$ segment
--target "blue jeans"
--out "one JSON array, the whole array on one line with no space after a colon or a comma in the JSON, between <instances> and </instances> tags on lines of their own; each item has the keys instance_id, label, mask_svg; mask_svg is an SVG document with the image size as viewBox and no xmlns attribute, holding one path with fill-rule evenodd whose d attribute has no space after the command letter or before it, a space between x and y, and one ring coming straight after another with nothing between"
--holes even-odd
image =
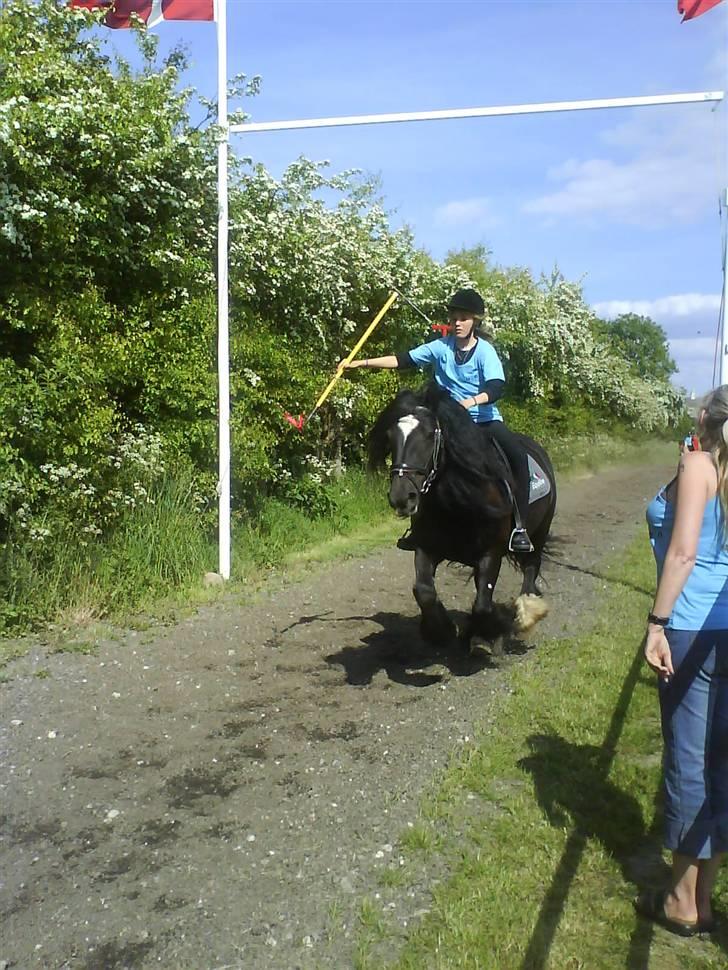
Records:
<instances>
[{"instance_id":1,"label":"blue jeans","mask_svg":"<svg viewBox=\"0 0 728 970\"><path fill-rule=\"evenodd\" d=\"M668 683L660 682L659 692L664 743L665 844L668 849L694 858L705 859L728 850L728 630L683 631L666 630L675 673Z\"/></svg>"}]
</instances>

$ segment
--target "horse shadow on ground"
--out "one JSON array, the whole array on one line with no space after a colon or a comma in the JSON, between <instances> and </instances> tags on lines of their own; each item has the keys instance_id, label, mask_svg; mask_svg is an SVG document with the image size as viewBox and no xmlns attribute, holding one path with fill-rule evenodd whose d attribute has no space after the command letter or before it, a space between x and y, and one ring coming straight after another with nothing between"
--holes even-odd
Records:
<instances>
[{"instance_id":1,"label":"horse shadow on ground","mask_svg":"<svg viewBox=\"0 0 728 970\"><path fill-rule=\"evenodd\" d=\"M344 668L347 683L356 686L369 685L379 671L384 671L389 679L407 686L422 687L437 685L452 676L459 677L470 676L487 668L498 668L502 655L520 655L532 648L517 636L501 638L495 646L478 647L470 651L467 642L455 635L447 644L437 645L424 641L420 634L419 617L407 617L395 613L382 612L366 617L347 617L340 620L367 620L379 624L381 629L362 638L360 645L346 647L325 657L326 663ZM468 617L466 613L453 610L449 613L460 631L466 627ZM434 672L427 669L435 666L441 668Z\"/></svg>"}]
</instances>

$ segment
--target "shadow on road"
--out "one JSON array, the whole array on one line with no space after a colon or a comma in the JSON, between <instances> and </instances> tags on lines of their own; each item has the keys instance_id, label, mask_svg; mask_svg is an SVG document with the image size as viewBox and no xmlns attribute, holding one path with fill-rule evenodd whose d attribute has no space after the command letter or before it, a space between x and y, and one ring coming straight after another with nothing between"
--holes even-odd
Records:
<instances>
[{"instance_id":1,"label":"shadow on road","mask_svg":"<svg viewBox=\"0 0 728 970\"><path fill-rule=\"evenodd\" d=\"M348 684L363 686L370 683L378 672L383 670L391 680L409 686L425 687L439 684L450 675L458 677L470 676L486 668L498 667L497 653L479 648L470 653L464 641L454 637L447 645L431 645L422 640L419 630L419 617L404 617L400 614L381 612L365 618L380 625L382 629L363 637L360 645L348 647L324 657L329 664L343 666ZM521 640L513 636L502 643L502 652L506 654L523 654L530 648ZM451 610L451 616L459 628L463 628L467 618L466 613ZM442 668L436 672L428 672L427 668L435 666ZM363 617L347 617L346 620L359 620Z\"/></svg>"}]
</instances>

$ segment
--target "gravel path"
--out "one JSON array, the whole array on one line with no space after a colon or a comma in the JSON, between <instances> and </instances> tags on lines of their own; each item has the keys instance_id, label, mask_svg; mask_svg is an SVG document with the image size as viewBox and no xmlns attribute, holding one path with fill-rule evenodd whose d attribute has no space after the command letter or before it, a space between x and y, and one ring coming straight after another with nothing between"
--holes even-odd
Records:
<instances>
[{"instance_id":1,"label":"gravel path","mask_svg":"<svg viewBox=\"0 0 728 970\"><path fill-rule=\"evenodd\" d=\"M9 666L10 681L0 685L0 968L66 970L216 970L223 967L268 970L352 967L357 910L364 895L376 892L382 868L398 864L397 837L416 819L418 802L464 737L486 716L492 695L507 688L509 667L548 647L548 638L574 634L588 619L592 600L611 580L599 566L643 528L645 502L672 471L667 467L617 467L561 484L552 559L544 568L544 590L553 610L526 645L516 642L499 661L430 651L419 639L412 584L412 555L393 549L312 569L306 579L286 586L275 580L250 605L230 597L175 626L125 632L98 643L95 654L47 654L41 647ZM444 566L438 578L443 599L458 620L469 607L474 588L465 569ZM426 909L429 872L419 887L391 904L403 929ZM496 598L504 600L517 589L516 574L504 567Z\"/></svg>"}]
</instances>

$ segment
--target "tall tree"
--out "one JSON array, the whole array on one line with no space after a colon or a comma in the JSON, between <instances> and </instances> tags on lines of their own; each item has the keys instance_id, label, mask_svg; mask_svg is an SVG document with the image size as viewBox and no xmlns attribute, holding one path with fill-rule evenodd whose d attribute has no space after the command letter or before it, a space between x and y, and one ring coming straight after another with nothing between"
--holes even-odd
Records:
<instances>
[{"instance_id":1,"label":"tall tree","mask_svg":"<svg viewBox=\"0 0 728 970\"><path fill-rule=\"evenodd\" d=\"M445 263L455 266L464 271L481 292L486 291L493 272L490 261L491 251L482 243L469 247L465 247L455 250L451 250L447 253Z\"/></svg>"},{"instance_id":2,"label":"tall tree","mask_svg":"<svg viewBox=\"0 0 728 970\"><path fill-rule=\"evenodd\" d=\"M640 377L667 381L677 371L677 367L670 355L667 337L662 327L650 318L632 313L625 313L610 321L598 320L596 324L597 333L609 342L614 352L628 361L634 373Z\"/></svg>"}]
</instances>

